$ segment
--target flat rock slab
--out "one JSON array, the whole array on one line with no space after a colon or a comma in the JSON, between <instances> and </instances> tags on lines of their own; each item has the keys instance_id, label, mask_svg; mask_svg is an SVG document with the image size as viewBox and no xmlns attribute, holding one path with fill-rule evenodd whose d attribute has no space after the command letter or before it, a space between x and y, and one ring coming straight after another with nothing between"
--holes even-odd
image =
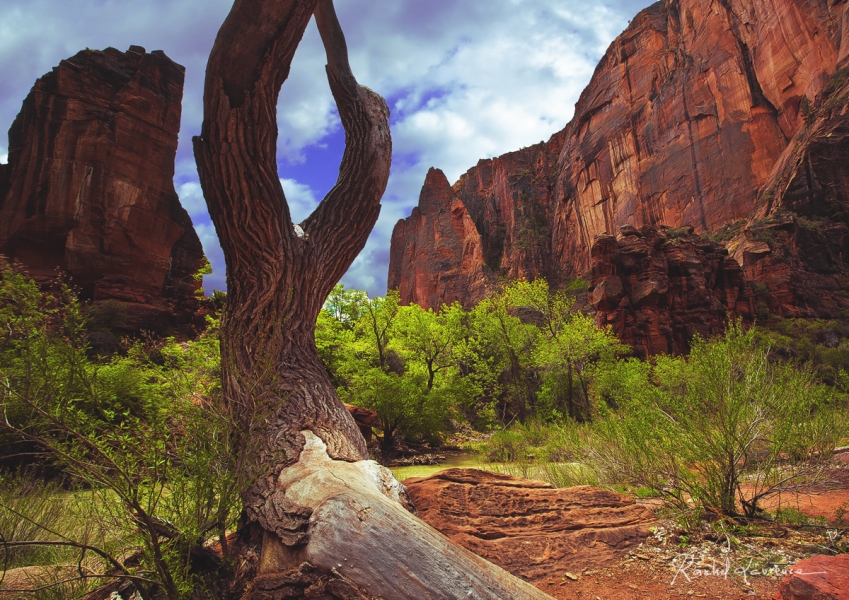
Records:
<instances>
[{"instance_id":1,"label":"flat rock slab","mask_svg":"<svg viewBox=\"0 0 849 600\"><path fill-rule=\"evenodd\" d=\"M532 582L609 564L643 542L649 534L649 525L656 521L654 514L627 496L589 486L556 489L549 484L475 469L448 469L427 478L408 478L404 483L421 519L446 535L458 544L514 574Z\"/></svg>"},{"instance_id":2,"label":"flat rock slab","mask_svg":"<svg viewBox=\"0 0 849 600\"><path fill-rule=\"evenodd\" d=\"M832 556L818 555L797 563L781 583L774 600L849 600L849 555L842 555Z\"/></svg>"}]
</instances>

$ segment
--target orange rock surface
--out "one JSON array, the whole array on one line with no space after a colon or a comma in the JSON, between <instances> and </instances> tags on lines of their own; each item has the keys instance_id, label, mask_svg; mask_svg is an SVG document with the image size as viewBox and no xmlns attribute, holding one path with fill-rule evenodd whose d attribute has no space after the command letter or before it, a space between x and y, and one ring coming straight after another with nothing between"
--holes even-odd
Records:
<instances>
[{"instance_id":1,"label":"orange rock surface","mask_svg":"<svg viewBox=\"0 0 849 600\"><path fill-rule=\"evenodd\" d=\"M583 569L601 567L622 556L645 540L655 515L626 496L587 486L557 489L546 483L473 469L447 469L427 478L408 478L404 483L420 518L466 548L532 583L550 578L553 573L579 572Z\"/></svg>"},{"instance_id":2,"label":"orange rock surface","mask_svg":"<svg viewBox=\"0 0 849 600\"><path fill-rule=\"evenodd\" d=\"M443 172L437 169L430 169L420 195L419 206L414 208L411 216L398 222L393 230L389 269L389 289L399 289L403 304L413 302L425 307L435 307L458 300L465 301L470 297L478 300L485 295L487 277L484 271L482 240L464 204L453 197L453 192Z\"/></svg>"},{"instance_id":3,"label":"orange rock surface","mask_svg":"<svg viewBox=\"0 0 849 600\"><path fill-rule=\"evenodd\" d=\"M476 227L464 239L480 238L483 250L477 262L460 255L436 258L433 242L444 230L411 217L396 227L391 255L407 259L390 263L389 288L401 286L402 300L434 307L446 297L470 305L481 298L481 290L498 277L547 277L553 284L592 271L591 249L598 235L617 235L621 226L692 226L696 233L712 232L741 221L767 218L779 207L843 223L849 214L849 151L843 87L849 63L849 4L817 0L731 0L715 3L698 0L664 0L640 12L607 51L577 103L573 120L549 142L478 164L453 186L453 201L462 203ZM827 315L842 307L840 299L810 300L834 287L833 279L843 279L842 258L833 263L833 245L796 244L807 255L773 253L757 267L752 259L744 266L742 252L765 257L771 249L745 243L745 235L728 245L750 279L772 278L767 284L780 315ZM432 271L450 270L453 280L476 282L475 286L454 285L447 294ZM809 290L799 289L808 268L817 273ZM431 286L422 293L418 280Z\"/></svg>"},{"instance_id":4,"label":"orange rock surface","mask_svg":"<svg viewBox=\"0 0 849 600\"><path fill-rule=\"evenodd\" d=\"M689 228L674 230L644 226L638 230L630 226L623 226L619 236L598 236L592 248L592 278L589 299L596 311L596 323L600 326L610 325L622 341L632 346L636 355L644 356L661 353L682 353L687 351L690 339L697 333L704 338L723 333L729 317L742 317L750 322L754 316L754 304L752 291L744 279L742 269L722 245L699 237Z\"/></svg>"},{"instance_id":5,"label":"orange rock surface","mask_svg":"<svg viewBox=\"0 0 849 600\"><path fill-rule=\"evenodd\" d=\"M733 241L734 255L743 267L747 278L760 282L765 290L761 301L768 305L770 312L787 317L808 317L833 318L849 307L849 298L845 293L849 277L849 147L849 67L843 67L828 79L824 90L809 102L807 115L793 139L774 166L769 178L761 190L756 208L743 233Z\"/></svg>"},{"instance_id":6,"label":"orange rock surface","mask_svg":"<svg viewBox=\"0 0 849 600\"><path fill-rule=\"evenodd\" d=\"M818 555L796 563L792 568L792 573L788 574L780 584L778 592L775 596L775 600L849 600L849 555L842 555L832 556Z\"/></svg>"},{"instance_id":7,"label":"orange rock surface","mask_svg":"<svg viewBox=\"0 0 849 600\"><path fill-rule=\"evenodd\" d=\"M128 329L159 329L191 318L194 293L200 284L191 277L203 265L203 251L188 214L181 206L173 184L174 168L180 122L184 69L160 51L149 53L135 45L125 53L112 48L102 51L84 50L36 81L9 133L9 164L0 168L0 253L23 263L36 279L54 277L57 267L71 275L73 284L81 289L83 297L95 301L118 300L124 307L123 325Z\"/></svg>"},{"instance_id":8,"label":"orange rock surface","mask_svg":"<svg viewBox=\"0 0 849 600\"><path fill-rule=\"evenodd\" d=\"M840 40L836 37L843 7L830 9L827 2L741 0L716 4L699 0L660 2L641 12L611 45L577 104L574 119L567 125L557 189L558 207L553 216L553 252L573 274L589 270L589 250L596 234L615 234L621 225L690 225L701 233L752 215L757 195L800 123L799 104L804 95L816 96L835 69Z\"/></svg>"},{"instance_id":9,"label":"orange rock surface","mask_svg":"<svg viewBox=\"0 0 849 600\"><path fill-rule=\"evenodd\" d=\"M556 281L558 272L551 266L549 215L552 209L557 160L562 144L562 134L556 134L548 141L493 159L482 160L460 178L453 188L439 169L429 170L418 204L409 218L398 221L393 231L390 254L388 289L399 289L403 304L413 302L427 308L455 301L468 305L485 297L490 286L500 277L534 277L542 273Z\"/></svg>"}]
</instances>

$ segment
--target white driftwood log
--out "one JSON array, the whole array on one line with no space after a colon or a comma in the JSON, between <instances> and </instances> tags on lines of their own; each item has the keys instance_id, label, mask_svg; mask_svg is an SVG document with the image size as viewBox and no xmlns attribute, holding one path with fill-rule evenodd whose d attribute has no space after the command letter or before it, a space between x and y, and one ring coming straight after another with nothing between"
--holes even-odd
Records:
<instances>
[{"instance_id":1,"label":"white driftwood log","mask_svg":"<svg viewBox=\"0 0 849 600\"><path fill-rule=\"evenodd\" d=\"M373 461L346 462L329 458L324 442L309 430L301 432L306 441L299 462L283 470L277 482L277 489L292 503L311 508L307 544L294 551L279 544L265 543L260 567L278 569L283 565L295 566L305 560L320 568L332 570L376 596L394 600L504 599L517 600L539 600L552 598L536 588L452 542L442 534L407 511L402 505L406 493L388 470Z\"/></svg>"}]
</instances>

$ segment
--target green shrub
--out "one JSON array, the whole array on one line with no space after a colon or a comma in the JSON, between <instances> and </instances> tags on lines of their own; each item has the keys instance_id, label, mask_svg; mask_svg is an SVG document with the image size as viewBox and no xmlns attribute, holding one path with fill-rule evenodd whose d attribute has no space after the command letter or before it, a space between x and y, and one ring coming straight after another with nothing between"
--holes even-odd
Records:
<instances>
[{"instance_id":1,"label":"green shrub","mask_svg":"<svg viewBox=\"0 0 849 600\"><path fill-rule=\"evenodd\" d=\"M683 508L689 497L707 510L732 515L741 510L749 517L759 512L759 502L791 485L814 480L847 430L844 397L834 389L817 383L810 371L769 360L769 349L758 345L754 331L743 332L739 324L732 324L724 337L709 341L695 339L689 357L659 357L651 375L656 385L639 385L623 410L596 424L584 458L601 476L601 480L629 482L656 489Z\"/></svg>"},{"instance_id":2,"label":"green shrub","mask_svg":"<svg viewBox=\"0 0 849 600\"><path fill-rule=\"evenodd\" d=\"M226 553L225 529L233 526L241 492L251 479L245 456L253 450L247 441L240 441L221 401L217 332L214 324L198 342L179 344L171 340L157 349L161 365L148 360L148 348L137 342L126 356L92 362L87 355L84 315L70 290L63 288L52 294L42 294L34 283L8 268L0 270L0 326L7 334L0 344L0 432L8 455L38 452L62 471L72 489L85 487L85 501L72 501L78 520L91 525L82 529L67 529L67 511L56 509L58 495L52 486L24 488L24 495L9 492L9 484L0 488L0 534L6 542L3 549L9 560L31 562L37 557L21 557L20 552L65 552L68 548L98 556L116 577L131 580L144 598L150 598L154 589L171 600L190 596L199 582L191 568L191 550L217 537Z\"/></svg>"},{"instance_id":3,"label":"green shrub","mask_svg":"<svg viewBox=\"0 0 849 600\"><path fill-rule=\"evenodd\" d=\"M778 508L774 514L774 520L779 523L798 526L803 525L815 525L822 526L828 523L823 517L809 517L803 513L797 508L794 507Z\"/></svg>"},{"instance_id":4,"label":"green shrub","mask_svg":"<svg viewBox=\"0 0 849 600\"><path fill-rule=\"evenodd\" d=\"M527 461L531 452L531 445L524 432L516 429L506 429L495 432L487 442L486 457L490 462L514 462Z\"/></svg>"}]
</instances>

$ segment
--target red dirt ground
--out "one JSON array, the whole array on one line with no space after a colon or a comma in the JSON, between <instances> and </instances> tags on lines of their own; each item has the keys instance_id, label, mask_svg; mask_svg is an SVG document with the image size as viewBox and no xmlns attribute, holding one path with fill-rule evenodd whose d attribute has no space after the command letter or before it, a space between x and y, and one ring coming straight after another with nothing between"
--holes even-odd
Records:
<instances>
[{"instance_id":1,"label":"red dirt ground","mask_svg":"<svg viewBox=\"0 0 849 600\"><path fill-rule=\"evenodd\" d=\"M829 523L822 527L800 527L766 524L756 536L737 536L736 546L724 541L705 541L679 548L674 534L666 541L650 538L642 548L613 566L571 574L555 573L546 581L537 583L538 587L558 599L618 600L700 598L721 599L773 599L786 569L801 557L819 553L828 553L829 541L848 540L849 512L844 523L841 519L849 509L849 453L838 455L827 486L791 494L785 494L766 503L764 507L772 511L778 508L795 508L806 516L824 518ZM764 576L757 567L769 555L783 564ZM694 561L679 569L680 555L694 554ZM722 552L727 544L728 574ZM699 569L700 554L706 558ZM671 526L667 521L660 526ZM756 557L750 565L749 558Z\"/></svg>"}]
</instances>

